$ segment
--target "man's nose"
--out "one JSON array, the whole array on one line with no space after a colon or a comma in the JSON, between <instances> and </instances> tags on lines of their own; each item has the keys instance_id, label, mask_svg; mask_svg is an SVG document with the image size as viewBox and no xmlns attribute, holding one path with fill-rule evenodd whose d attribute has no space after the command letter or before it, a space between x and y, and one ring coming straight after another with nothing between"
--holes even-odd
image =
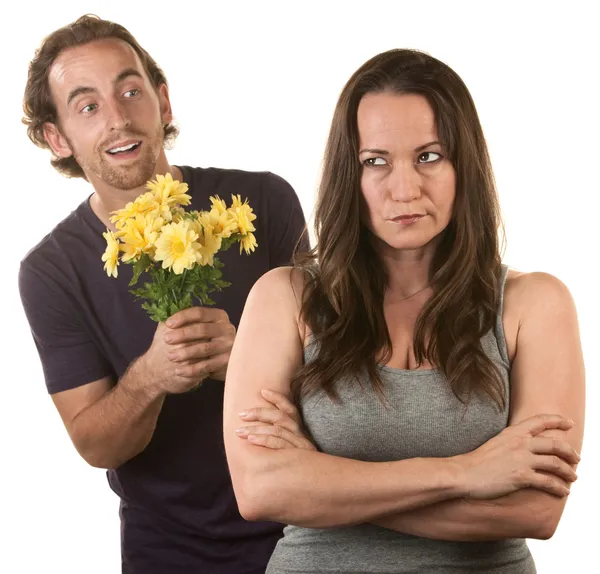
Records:
<instances>
[{"instance_id":1,"label":"man's nose","mask_svg":"<svg viewBox=\"0 0 600 574\"><path fill-rule=\"evenodd\" d=\"M117 100L108 103L109 109L109 124L111 130L121 130L127 128L130 124L130 120L127 113L126 107L122 103Z\"/></svg>"}]
</instances>

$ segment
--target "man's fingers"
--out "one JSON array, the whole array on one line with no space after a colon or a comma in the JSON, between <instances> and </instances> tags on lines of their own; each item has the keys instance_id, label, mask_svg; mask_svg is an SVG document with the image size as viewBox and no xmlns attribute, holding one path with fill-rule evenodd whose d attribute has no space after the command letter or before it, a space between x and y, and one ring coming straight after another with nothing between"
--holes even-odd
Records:
<instances>
[{"instance_id":1,"label":"man's fingers","mask_svg":"<svg viewBox=\"0 0 600 574\"><path fill-rule=\"evenodd\" d=\"M166 322L166 326L171 329L179 328L187 324L196 323L229 323L229 319L227 314L224 310L211 307L205 307L195 306L178 312L171 316Z\"/></svg>"},{"instance_id":2,"label":"man's fingers","mask_svg":"<svg viewBox=\"0 0 600 574\"><path fill-rule=\"evenodd\" d=\"M177 328L167 328L164 332L163 339L167 344L174 345L205 339L221 338L233 340L235 333L235 328L232 324L223 322L198 322L186 324Z\"/></svg>"},{"instance_id":3,"label":"man's fingers","mask_svg":"<svg viewBox=\"0 0 600 574\"><path fill-rule=\"evenodd\" d=\"M167 353L167 358L172 361L181 363L186 362L192 362L205 359L225 353L227 353L231 350L232 344L231 340L220 338L197 341L191 343L174 346L172 350Z\"/></svg>"},{"instance_id":4,"label":"man's fingers","mask_svg":"<svg viewBox=\"0 0 600 574\"><path fill-rule=\"evenodd\" d=\"M175 363L175 375L188 379L205 378L210 377L212 373L217 372L224 368L227 364L229 356L229 352L224 354L218 355L205 360L197 361L186 363Z\"/></svg>"}]
</instances>

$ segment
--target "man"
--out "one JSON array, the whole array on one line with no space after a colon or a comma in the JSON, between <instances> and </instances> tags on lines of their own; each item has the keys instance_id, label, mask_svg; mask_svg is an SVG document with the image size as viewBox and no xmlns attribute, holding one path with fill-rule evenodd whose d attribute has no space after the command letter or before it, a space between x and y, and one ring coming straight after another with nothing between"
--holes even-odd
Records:
<instances>
[{"instance_id":1,"label":"man","mask_svg":"<svg viewBox=\"0 0 600 574\"><path fill-rule=\"evenodd\" d=\"M248 292L256 280L270 268L288 264L306 225L296 193L284 180L272 174L169 165L164 144L175 135L166 76L123 26L87 15L47 37L31 62L24 100L25 119L32 142L53 152L52 165L66 176L83 177L93 186L93 194L55 228L22 261L19 279L21 297L43 367L47 387L78 452L90 465L108 469L109 484L121 499L123 573L208 573L257 574L263 571L283 527L275 523L247 523L239 515L226 463L222 434L223 382L235 332ZM230 287L214 295L215 308L196 307L176 313L164 324L155 325L129 292L130 266L122 267L117 279L107 277L100 259L106 246L102 233L111 228L110 213L138 197L148 180L166 172L189 185L192 209L207 209L210 195L241 194L255 210L258 248L250 257L232 249L220 255Z\"/></svg>"}]
</instances>

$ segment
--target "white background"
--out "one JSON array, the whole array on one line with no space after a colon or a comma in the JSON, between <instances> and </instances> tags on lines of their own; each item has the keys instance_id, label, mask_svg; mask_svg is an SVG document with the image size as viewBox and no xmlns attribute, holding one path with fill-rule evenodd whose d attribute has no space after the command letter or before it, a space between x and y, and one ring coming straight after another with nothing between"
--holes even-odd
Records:
<instances>
[{"instance_id":1,"label":"white background","mask_svg":"<svg viewBox=\"0 0 600 574\"><path fill-rule=\"evenodd\" d=\"M599 179L598 147L599 127L597 81L599 48L593 2L387 2L211 2L168 2L154 6L149 2L87 2L11 3L12 14L3 17L1 106L2 116L2 251L3 281L1 346L3 373L0 480L2 536L1 573L107 573L120 571L118 504L101 470L90 468L78 457L47 394L37 356L20 304L17 288L18 263L28 250L92 191L84 181L66 180L50 167L49 154L32 146L21 123L21 103L28 62L44 36L88 11L124 24L164 69L171 86L171 102L182 132L169 158L172 163L276 171L297 189L307 217L311 215L323 148L336 98L351 73L369 57L392 47L420 48L445 61L460 74L474 97L487 138L498 183L508 238L505 262L524 271L546 270L562 279L571 290L578 307L588 380L586 435L579 473L557 533L550 541L529 543L541 574L597 572L598 460L596 452L600 443L598 372L599 313L596 277Z\"/></svg>"}]
</instances>

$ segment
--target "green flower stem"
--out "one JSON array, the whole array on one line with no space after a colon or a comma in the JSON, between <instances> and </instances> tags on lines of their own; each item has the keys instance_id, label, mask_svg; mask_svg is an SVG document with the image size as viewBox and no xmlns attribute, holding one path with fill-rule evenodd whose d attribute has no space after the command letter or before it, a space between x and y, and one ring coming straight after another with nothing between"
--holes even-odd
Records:
<instances>
[{"instance_id":1,"label":"green flower stem","mask_svg":"<svg viewBox=\"0 0 600 574\"><path fill-rule=\"evenodd\" d=\"M144 267L148 273L150 281L145 283L143 287L130 290L136 298L143 300L142 306L148 313L151 319L155 321L165 321L170 316L179 311L194 305L213 305L214 301L210 297L210 293L221 290L230 284L221 278L223 265L216 257L213 266L196 265L192 269L186 270L180 276L151 263ZM136 273L130 284L132 286L136 283L140 273ZM141 272L142 267L140 263L136 269Z\"/></svg>"}]
</instances>

